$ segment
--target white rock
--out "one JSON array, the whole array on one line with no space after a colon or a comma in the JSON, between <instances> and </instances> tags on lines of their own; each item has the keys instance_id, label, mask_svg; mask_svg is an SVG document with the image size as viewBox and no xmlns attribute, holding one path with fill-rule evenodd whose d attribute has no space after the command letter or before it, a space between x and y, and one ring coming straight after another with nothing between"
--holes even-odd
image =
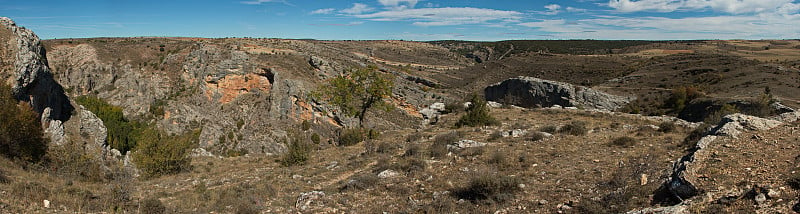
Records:
<instances>
[{"instance_id":1,"label":"white rock","mask_svg":"<svg viewBox=\"0 0 800 214\"><path fill-rule=\"evenodd\" d=\"M471 140L459 140L455 145L458 149L477 147L481 147L486 145L486 143L479 142Z\"/></svg>"},{"instance_id":2,"label":"white rock","mask_svg":"<svg viewBox=\"0 0 800 214\"><path fill-rule=\"evenodd\" d=\"M510 136L512 137L516 137L514 138L523 136L526 134L527 134L527 130L517 129L510 131Z\"/></svg>"},{"instance_id":3,"label":"white rock","mask_svg":"<svg viewBox=\"0 0 800 214\"><path fill-rule=\"evenodd\" d=\"M443 103L439 102L431 104L428 108L429 108L433 110L439 111L441 112L446 110L446 105Z\"/></svg>"},{"instance_id":4,"label":"white rock","mask_svg":"<svg viewBox=\"0 0 800 214\"><path fill-rule=\"evenodd\" d=\"M384 179L397 176L399 175L399 173L392 170L384 170L378 174L378 177Z\"/></svg>"},{"instance_id":5,"label":"white rock","mask_svg":"<svg viewBox=\"0 0 800 214\"><path fill-rule=\"evenodd\" d=\"M43 204L45 208L50 208L50 201L48 200L43 200Z\"/></svg>"},{"instance_id":6,"label":"white rock","mask_svg":"<svg viewBox=\"0 0 800 214\"><path fill-rule=\"evenodd\" d=\"M487 105L492 108L501 108L502 106L502 104L497 102L491 101L487 101Z\"/></svg>"}]
</instances>

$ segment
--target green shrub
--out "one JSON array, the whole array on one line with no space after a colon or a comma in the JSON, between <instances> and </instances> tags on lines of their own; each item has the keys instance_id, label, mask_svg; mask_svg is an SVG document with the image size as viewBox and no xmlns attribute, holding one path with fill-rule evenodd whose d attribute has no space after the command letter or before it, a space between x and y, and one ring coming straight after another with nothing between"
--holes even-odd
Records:
<instances>
[{"instance_id":1,"label":"green shrub","mask_svg":"<svg viewBox=\"0 0 800 214\"><path fill-rule=\"evenodd\" d=\"M310 129L311 127L311 123L307 120L303 120L301 123L301 129L304 131L306 131Z\"/></svg>"},{"instance_id":2,"label":"green shrub","mask_svg":"<svg viewBox=\"0 0 800 214\"><path fill-rule=\"evenodd\" d=\"M473 94L471 100L471 105L467 109L466 114L459 119L455 125L458 127L468 126L473 127L480 126L499 125L499 122L489 114L490 110L485 100L477 95Z\"/></svg>"},{"instance_id":3,"label":"green shrub","mask_svg":"<svg viewBox=\"0 0 800 214\"><path fill-rule=\"evenodd\" d=\"M420 140L424 138L424 136L423 134L419 132L415 132L415 133L410 134L406 136L406 142L415 142Z\"/></svg>"},{"instance_id":4,"label":"green shrub","mask_svg":"<svg viewBox=\"0 0 800 214\"><path fill-rule=\"evenodd\" d=\"M10 179L7 177L5 175L2 169L0 169L0 184L5 184L10 182Z\"/></svg>"},{"instance_id":5,"label":"green shrub","mask_svg":"<svg viewBox=\"0 0 800 214\"><path fill-rule=\"evenodd\" d=\"M694 86L684 86L673 89L670 98L665 101L664 107L671 109L673 113L680 113L686 106L688 104L693 100L702 97L703 95L699 88Z\"/></svg>"},{"instance_id":6,"label":"green shrub","mask_svg":"<svg viewBox=\"0 0 800 214\"><path fill-rule=\"evenodd\" d=\"M727 115L736 113L740 112L738 108L736 108L736 106L729 104L723 104L720 109L710 114L704 119L704 123L710 125L716 125L720 123L723 117L727 116Z\"/></svg>"},{"instance_id":7,"label":"green shrub","mask_svg":"<svg viewBox=\"0 0 800 214\"><path fill-rule=\"evenodd\" d=\"M133 159L137 167L145 177L155 177L163 175L176 173L190 169L191 158L190 153L192 148L196 146L201 131L197 130L176 136L171 136L152 127L146 129L142 132L137 140L138 144L133 155Z\"/></svg>"},{"instance_id":8,"label":"green shrub","mask_svg":"<svg viewBox=\"0 0 800 214\"><path fill-rule=\"evenodd\" d=\"M796 173L788 176L788 177L786 180L787 185L796 190L800 190L800 173Z\"/></svg>"},{"instance_id":9,"label":"green shrub","mask_svg":"<svg viewBox=\"0 0 800 214\"><path fill-rule=\"evenodd\" d=\"M404 153L402 156L405 157L410 157L419 156L422 152L422 150L419 145L413 144L408 144Z\"/></svg>"},{"instance_id":10,"label":"green shrub","mask_svg":"<svg viewBox=\"0 0 800 214\"><path fill-rule=\"evenodd\" d=\"M611 141L612 146L613 145L625 147L629 147L634 146L637 142L637 140L635 138L627 136L622 136L624 137L618 137Z\"/></svg>"},{"instance_id":11,"label":"green shrub","mask_svg":"<svg viewBox=\"0 0 800 214\"><path fill-rule=\"evenodd\" d=\"M160 200L156 198L147 198L143 200L142 200L140 204L140 208L139 208L141 213L157 214L161 214L166 212L166 208Z\"/></svg>"},{"instance_id":12,"label":"green shrub","mask_svg":"<svg viewBox=\"0 0 800 214\"><path fill-rule=\"evenodd\" d=\"M557 126L552 125L548 125L548 126L541 127L539 130L539 131L553 134L554 132L555 134L557 130Z\"/></svg>"},{"instance_id":13,"label":"green shrub","mask_svg":"<svg viewBox=\"0 0 800 214\"><path fill-rule=\"evenodd\" d=\"M28 105L24 103L19 103L12 95L11 88L0 82L0 155L13 159L18 159L29 162L37 162L45 155L47 148L48 140L44 137L39 115Z\"/></svg>"},{"instance_id":14,"label":"green shrub","mask_svg":"<svg viewBox=\"0 0 800 214\"><path fill-rule=\"evenodd\" d=\"M545 138L546 138L545 134L541 132L533 132L529 134L528 135L528 140L533 141L539 141L544 139Z\"/></svg>"},{"instance_id":15,"label":"green shrub","mask_svg":"<svg viewBox=\"0 0 800 214\"><path fill-rule=\"evenodd\" d=\"M454 143L458 141L461 137L460 132L452 131L447 133L438 135L434 138L434 141L429 148L429 152L431 157L439 158L443 157L449 153L447 146Z\"/></svg>"},{"instance_id":16,"label":"green shrub","mask_svg":"<svg viewBox=\"0 0 800 214\"><path fill-rule=\"evenodd\" d=\"M316 144L320 144L321 140L321 138L319 134L315 133L313 133L310 137L310 141L311 139L312 143Z\"/></svg>"},{"instance_id":17,"label":"green shrub","mask_svg":"<svg viewBox=\"0 0 800 214\"><path fill-rule=\"evenodd\" d=\"M357 190L363 190L371 188L377 184L381 180L376 174L370 173L365 173L355 176L347 181L340 189L340 191Z\"/></svg>"},{"instance_id":18,"label":"green shrub","mask_svg":"<svg viewBox=\"0 0 800 214\"><path fill-rule=\"evenodd\" d=\"M513 199L517 193L521 190L519 187L519 182L515 177L493 175L482 173L471 178L467 186L453 190L453 195L460 199L470 200L474 203L483 202L490 202L502 203Z\"/></svg>"},{"instance_id":19,"label":"green shrub","mask_svg":"<svg viewBox=\"0 0 800 214\"><path fill-rule=\"evenodd\" d=\"M362 129L356 128L352 128L350 129L344 129L340 132L339 139L339 146L349 146L357 144L363 141L365 137Z\"/></svg>"},{"instance_id":20,"label":"green shrub","mask_svg":"<svg viewBox=\"0 0 800 214\"><path fill-rule=\"evenodd\" d=\"M586 122L582 121L574 121L570 123L565 125L558 129L559 134L560 133L567 134L571 135L578 136L584 135L588 133L588 130L586 126Z\"/></svg>"},{"instance_id":21,"label":"green shrub","mask_svg":"<svg viewBox=\"0 0 800 214\"><path fill-rule=\"evenodd\" d=\"M492 134L491 133L487 139L487 141L491 142L495 142L503 137L503 132L499 130L496 130L498 131L494 131Z\"/></svg>"},{"instance_id":22,"label":"green shrub","mask_svg":"<svg viewBox=\"0 0 800 214\"><path fill-rule=\"evenodd\" d=\"M508 157L508 154L502 151L498 150L491 154L491 155L487 161L487 163L495 166L499 168L501 168L505 167L509 164L506 158L507 155Z\"/></svg>"},{"instance_id":23,"label":"green shrub","mask_svg":"<svg viewBox=\"0 0 800 214\"><path fill-rule=\"evenodd\" d=\"M111 147L118 150L124 154L128 151L133 150L137 143L136 140L138 136L144 128L144 125L136 121L130 121L124 117L123 110L121 107L111 105L99 98L92 96L81 96L74 99L77 103L83 106L88 110L95 114L98 118L102 120L107 129L108 136L106 140Z\"/></svg>"},{"instance_id":24,"label":"green shrub","mask_svg":"<svg viewBox=\"0 0 800 214\"><path fill-rule=\"evenodd\" d=\"M310 157L313 147L311 144L309 144L303 135L299 133L290 133L288 145L287 144L288 150L287 152L280 161L283 166L287 166L302 165L306 163Z\"/></svg>"},{"instance_id":25,"label":"green shrub","mask_svg":"<svg viewBox=\"0 0 800 214\"><path fill-rule=\"evenodd\" d=\"M663 122L658 125L659 127L659 131L665 133L669 133L673 132L677 130L677 127L675 123L667 121L668 122Z\"/></svg>"}]
</instances>

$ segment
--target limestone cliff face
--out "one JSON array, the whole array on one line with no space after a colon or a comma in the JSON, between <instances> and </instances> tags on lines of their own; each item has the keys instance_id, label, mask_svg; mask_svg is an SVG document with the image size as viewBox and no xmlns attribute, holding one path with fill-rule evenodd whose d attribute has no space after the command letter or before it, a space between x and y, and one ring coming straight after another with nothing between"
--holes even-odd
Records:
<instances>
[{"instance_id":1,"label":"limestone cliff face","mask_svg":"<svg viewBox=\"0 0 800 214\"><path fill-rule=\"evenodd\" d=\"M45 50L41 44L39 38L31 31L25 28L17 26L10 18L0 17L0 48L0 58L2 58L0 65L2 76L6 84L11 85L14 95L21 101L29 102L36 111L41 114L47 110L47 114L43 114L46 120L58 120L63 121L68 120L73 109L61 86L55 82L48 66Z\"/></svg>"},{"instance_id":2,"label":"limestone cliff face","mask_svg":"<svg viewBox=\"0 0 800 214\"><path fill-rule=\"evenodd\" d=\"M29 103L36 112L40 113L43 127L45 127L45 132L54 144L61 144L67 141L63 123L71 117L73 108L61 85L54 80L49 68L45 50L38 37L31 30L18 26L10 18L0 17L0 78L4 79L4 84L10 85L14 96L19 100Z\"/></svg>"}]
</instances>

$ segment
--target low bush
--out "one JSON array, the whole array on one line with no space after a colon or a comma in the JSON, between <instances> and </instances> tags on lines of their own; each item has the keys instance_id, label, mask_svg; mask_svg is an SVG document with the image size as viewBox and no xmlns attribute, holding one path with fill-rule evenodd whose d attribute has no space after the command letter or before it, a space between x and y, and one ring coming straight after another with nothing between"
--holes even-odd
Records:
<instances>
[{"instance_id":1,"label":"low bush","mask_svg":"<svg viewBox=\"0 0 800 214\"><path fill-rule=\"evenodd\" d=\"M728 115L736 113L739 113L740 111L736 106L729 104L724 104L717 110L707 116L704 120L705 124L713 126L719 124L722 120L722 118Z\"/></svg>"},{"instance_id":2,"label":"low bush","mask_svg":"<svg viewBox=\"0 0 800 214\"><path fill-rule=\"evenodd\" d=\"M357 144L363 141L364 141L365 137L362 129L354 128L350 128L352 129L345 129L341 130L339 137L339 146L349 146Z\"/></svg>"},{"instance_id":3,"label":"low bush","mask_svg":"<svg viewBox=\"0 0 800 214\"><path fill-rule=\"evenodd\" d=\"M151 127L144 130L137 140L138 144L133 155L133 159L137 167L145 177L155 177L168 174L172 174L184 171L189 170L191 166L191 160L190 151L196 146L201 131L197 130L180 135L175 136L171 136L163 132Z\"/></svg>"},{"instance_id":4,"label":"low bush","mask_svg":"<svg viewBox=\"0 0 800 214\"><path fill-rule=\"evenodd\" d=\"M521 189L519 187L519 181L514 177L485 174L480 174L471 178L468 184L464 187L452 190L454 196L460 199L470 200L474 203L484 202L489 203L503 203L514 198Z\"/></svg>"},{"instance_id":5,"label":"low bush","mask_svg":"<svg viewBox=\"0 0 800 214\"><path fill-rule=\"evenodd\" d=\"M487 161L487 163L493 165L498 168L503 168L507 166L509 164L506 158L508 154L502 151L498 150L491 154L491 155Z\"/></svg>"},{"instance_id":6,"label":"low bush","mask_svg":"<svg viewBox=\"0 0 800 214\"><path fill-rule=\"evenodd\" d=\"M449 153L447 146L456 142L460 139L461 136L459 132L453 131L443 134L437 135L434 139L432 144L430 145L429 150L430 156L437 158L443 157Z\"/></svg>"},{"instance_id":7,"label":"low bush","mask_svg":"<svg viewBox=\"0 0 800 214\"><path fill-rule=\"evenodd\" d=\"M637 143L637 139L627 136L622 136L624 137L619 137L612 140L611 143L613 145L625 147L629 147L633 146Z\"/></svg>"},{"instance_id":8,"label":"low bush","mask_svg":"<svg viewBox=\"0 0 800 214\"><path fill-rule=\"evenodd\" d=\"M412 157L419 156L422 152L422 150L419 145L413 144L408 144L404 153L402 156L405 157Z\"/></svg>"},{"instance_id":9,"label":"low bush","mask_svg":"<svg viewBox=\"0 0 800 214\"><path fill-rule=\"evenodd\" d=\"M663 122L658 125L659 127L659 131L665 133L669 133L673 132L677 130L677 127L675 123L667 121L668 122Z\"/></svg>"},{"instance_id":10,"label":"low bush","mask_svg":"<svg viewBox=\"0 0 800 214\"><path fill-rule=\"evenodd\" d=\"M565 125L558 129L559 134L560 133L567 134L577 136L585 135L588 133L587 124L586 122L582 121L574 121L570 123Z\"/></svg>"},{"instance_id":11,"label":"low bush","mask_svg":"<svg viewBox=\"0 0 800 214\"><path fill-rule=\"evenodd\" d=\"M542 140L547 137L546 136L544 133L540 132L533 132L529 134L528 135L527 139L530 141L538 141Z\"/></svg>"},{"instance_id":12,"label":"low bush","mask_svg":"<svg viewBox=\"0 0 800 214\"><path fill-rule=\"evenodd\" d=\"M376 174L372 173L365 173L353 177L346 182L340 189L340 191L359 190L363 190L371 188L380 182L380 178Z\"/></svg>"},{"instance_id":13,"label":"low bush","mask_svg":"<svg viewBox=\"0 0 800 214\"><path fill-rule=\"evenodd\" d=\"M422 133L418 132L414 132L416 133L412 133L406 136L406 142L415 142L420 140L424 138L425 137Z\"/></svg>"},{"instance_id":14,"label":"low bush","mask_svg":"<svg viewBox=\"0 0 800 214\"><path fill-rule=\"evenodd\" d=\"M140 202L140 206L139 209L141 213L157 214L161 214L166 212L166 208L160 200L156 198L151 198L149 197L144 199Z\"/></svg>"},{"instance_id":15,"label":"low bush","mask_svg":"<svg viewBox=\"0 0 800 214\"><path fill-rule=\"evenodd\" d=\"M286 139L287 143L288 150L281 159L280 162L283 166L287 166L301 165L306 163L310 157L311 153L313 149L312 145L308 142L302 134L298 133L290 133L289 139Z\"/></svg>"},{"instance_id":16,"label":"low bush","mask_svg":"<svg viewBox=\"0 0 800 214\"><path fill-rule=\"evenodd\" d=\"M459 119L455 125L457 127L469 126L471 127L482 126L499 125L500 123L494 118L489 114L490 110L485 100L477 95L473 94L471 100L471 104L468 109L467 107L466 114Z\"/></svg>"},{"instance_id":17,"label":"low bush","mask_svg":"<svg viewBox=\"0 0 800 214\"><path fill-rule=\"evenodd\" d=\"M796 173L788 176L788 177L786 180L787 185L796 190L800 190L800 173Z\"/></svg>"},{"instance_id":18,"label":"low bush","mask_svg":"<svg viewBox=\"0 0 800 214\"><path fill-rule=\"evenodd\" d=\"M487 140L487 141L491 142L495 142L503 137L503 132L499 130L498 130L496 131L495 131L491 134L489 136Z\"/></svg>"},{"instance_id":19,"label":"low bush","mask_svg":"<svg viewBox=\"0 0 800 214\"><path fill-rule=\"evenodd\" d=\"M46 153L48 141L44 135L41 125L39 116L27 103L19 103L12 95L11 88L0 82L0 155L13 159L19 159L28 162L38 162Z\"/></svg>"},{"instance_id":20,"label":"low bush","mask_svg":"<svg viewBox=\"0 0 800 214\"><path fill-rule=\"evenodd\" d=\"M553 134L554 132L555 134L558 128L558 127L553 125L549 125L540 128L539 131Z\"/></svg>"}]
</instances>

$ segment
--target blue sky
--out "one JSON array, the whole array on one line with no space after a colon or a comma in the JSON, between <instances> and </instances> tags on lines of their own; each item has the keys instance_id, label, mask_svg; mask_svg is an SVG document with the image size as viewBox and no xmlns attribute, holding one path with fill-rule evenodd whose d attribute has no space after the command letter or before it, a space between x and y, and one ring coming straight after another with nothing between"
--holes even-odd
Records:
<instances>
[{"instance_id":1,"label":"blue sky","mask_svg":"<svg viewBox=\"0 0 800 214\"><path fill-rule=\"evenodd\" d=\"M343 40L361 40L396 39L425 41L446 39L491 41L518 39L626 39L649 40L702 39L800 39L800 0L556 0L544 1L522 0L284 0L87 0L75 1L53 0L0 0L0 15L12 18L20 25L31 29L44 39L88 37L176 36L191 37L244 37Z\"/></svg>"}]
</instances>

